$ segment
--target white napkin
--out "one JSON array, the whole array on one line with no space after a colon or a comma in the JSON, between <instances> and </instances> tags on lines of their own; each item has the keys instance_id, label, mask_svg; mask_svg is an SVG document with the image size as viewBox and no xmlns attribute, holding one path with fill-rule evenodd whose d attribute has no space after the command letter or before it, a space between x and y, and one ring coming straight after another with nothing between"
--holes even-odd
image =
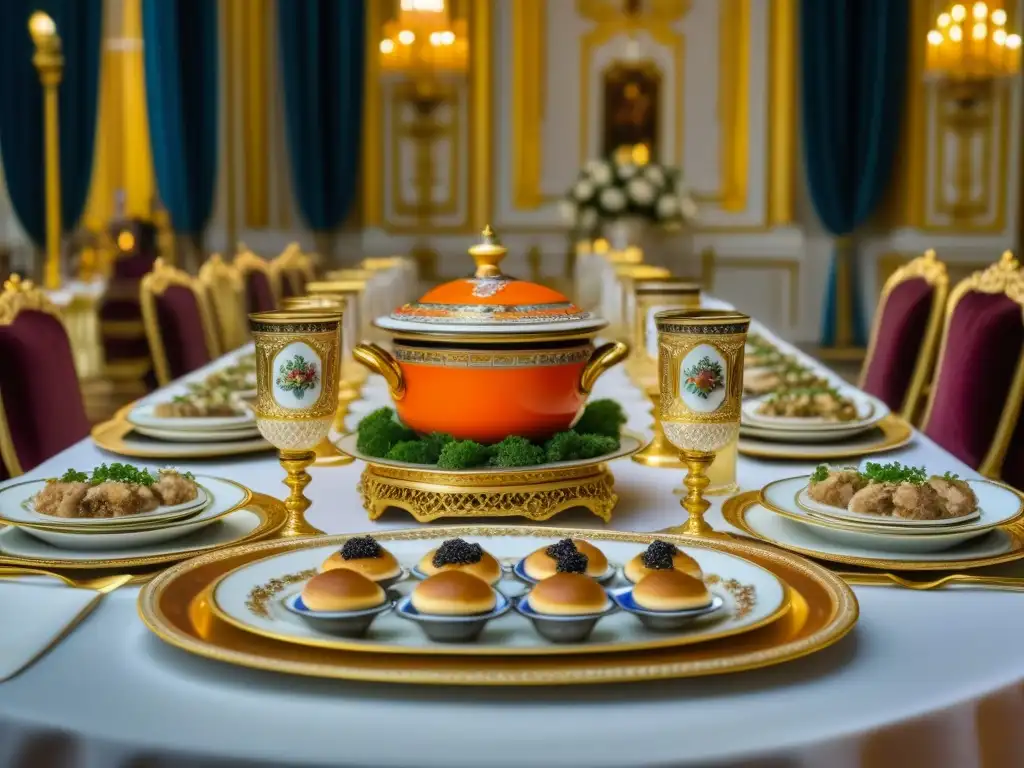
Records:
<instances>
[{"instance_id":1,"label":"white napkin","mask_svg":"<svg viewBox=\"0 0 1024 768\"><path fill-rule=\"evenodd\" d=\"M27 577L26 579L0 579L0 682L12 678L47 651L90 610L103 595L93 590L71 588L52 579Z\"/></svg>"}]
</instances>

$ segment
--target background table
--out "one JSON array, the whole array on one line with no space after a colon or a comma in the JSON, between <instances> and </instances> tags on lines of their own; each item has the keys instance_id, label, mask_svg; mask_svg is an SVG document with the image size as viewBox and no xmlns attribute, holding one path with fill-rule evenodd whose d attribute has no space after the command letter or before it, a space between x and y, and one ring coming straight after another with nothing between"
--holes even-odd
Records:
<instances>
[{"instance_id":1,"label":"background table","mask_svg":"<svg viewBox=\"0 0 1024 768\"><path fill-rule=\"evenodd\" d=\"M618 686L493 689L395 686L287 677L238 668L190 656L153 638L136 617L136 589L125 588L108 596L95 612L40 663L0 687L0 766L19 768L178 768L182 766L437 766L447 768L493 766L702 766L870 768L999 768L1024 765L1024 595L962 590L920 593L884 588L857 588L862 618L850 637L822 653L766 670L720 677ZM620 499L611 526L645 532L681 522L685 515L672 491L682 481L681 471L650 469L626 460L612 464ZM331 533L411 527L411 518L396 510L371 524L355 490L362 464L312 470L310 522ZM270 454L236 460L181 464L189 469L228 476L260 492L284 496L283 472ZM628 409L630 430L647 431L649 404L618 369L599 381L595 397L615 397ZM974 474L921 436L890 458L969 476ZM757 489L770 479L810 470L811 464L766 462L739 457L739 478L744 490ZM41 478L111 459L85 440L27 476ZM373 377L353 418L388 402L383 382ZM556 517L549 525L601 528L598 518L576 510ZM17 631L17 617L0 617L0 632ZM707 519L723 529L718 498Z\"/></svg>"}]
</instances>

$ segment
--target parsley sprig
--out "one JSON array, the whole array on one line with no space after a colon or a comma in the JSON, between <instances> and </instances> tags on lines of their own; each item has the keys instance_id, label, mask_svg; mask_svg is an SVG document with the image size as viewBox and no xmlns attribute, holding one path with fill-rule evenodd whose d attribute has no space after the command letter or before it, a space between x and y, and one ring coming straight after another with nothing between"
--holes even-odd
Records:
<instances>
[{"instance_id":1,"label":"parsley sprig","mask_svg":"<svg viewBox=\"0 0 1024 768\"><path fill-rule=\"evenodd\" d=\"M924 467L905 466L897 462L882 464L867 462L861 474L870 481L880 483L908 483L916 485L921 485L929 478Z\"/></svg>"},{"instance_id":2,"label":"parsley sprig","mask_svg":"<svg viewBox=\"0 0 1024 768\"><path fill-rule=\"evenodd\" d=\"M61 482L87 482L92 485L97 485L104 482L116 482L148 486L156 483L156 478L146 469L140 469L128 464L115 462L108 465L102 464L92 470L91 474L72 469L67 470L60 479Z\"/></svg>"},{"instance_id":3,"label":"parsley sprig","mask_svg":"<svg viewBox=\"0 0 1024 768\"><path fill-rule=\"evenodd\" d=\"M60 477L60 482L65 483L76 483L87 482L89 478L87 473L78 471L74 469L69 469Z\"/></svg>"}]
</instances>

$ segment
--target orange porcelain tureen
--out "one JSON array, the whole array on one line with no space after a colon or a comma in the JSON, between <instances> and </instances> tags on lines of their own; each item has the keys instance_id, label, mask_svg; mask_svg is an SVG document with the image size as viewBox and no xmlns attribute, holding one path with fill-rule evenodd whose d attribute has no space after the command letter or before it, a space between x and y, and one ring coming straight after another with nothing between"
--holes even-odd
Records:
<instances>
[{"instance_id":1,"label":"orange porcelain tureen","mask_svg":"<svg viewBox=\"0 0 1024 768\"><path fill-rule=\"evenodd\" d=\"M357 360L386 379L401 421L422 434L436 431L488 443L513 435L542 439L572 426L599 375L626 357L628 347L618 341L594 349L593 338L607 323L578 308L562 294L550 288L504 275L498 267L506 252L488 226L482 243L469 249L478 267L472 276L446 283L426 293L419 301L402 306L374 323L394 336L391 354L376 344L359 344L353 351Z\"/></svg>"}]
</instances>

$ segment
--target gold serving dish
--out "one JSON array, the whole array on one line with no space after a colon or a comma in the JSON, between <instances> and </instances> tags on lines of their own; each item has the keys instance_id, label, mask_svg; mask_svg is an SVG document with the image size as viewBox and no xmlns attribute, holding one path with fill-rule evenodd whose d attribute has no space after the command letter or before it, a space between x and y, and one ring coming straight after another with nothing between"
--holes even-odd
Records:
<instances>
[{"instance_id":1,"label":"gold serving dish","mask_svg":"<svg viewBox=\"0 0 1024 768\"><path fill-rule=\"evenodd\" d=\"M857 601L849 587L837 576L807 560L768 546L724 537L705 539L657 534L679 546L708 548L740 556L772 572L790 588L790 609L776 621L742 635L695 645L608 654L545 656L402 655L317 648L283 642L240 630L217 618L211 608L211 589L220 577L245 564L303 546L303 541L273 541L201 556L166 571L144 588L139 597L139 612L147 627L164 641L190 653L246 667L307 676L388 682L451 685L552 685L623 682L719 674L769 666L804 656L834 644L850 631L858 618ZM549 528L462 527L447 529L420 529L375 534L380 541L456 536L539 535L554 537L584 537L598 545L603 541L650 542L656 535Z\"/></svg>"}]
</instances>

